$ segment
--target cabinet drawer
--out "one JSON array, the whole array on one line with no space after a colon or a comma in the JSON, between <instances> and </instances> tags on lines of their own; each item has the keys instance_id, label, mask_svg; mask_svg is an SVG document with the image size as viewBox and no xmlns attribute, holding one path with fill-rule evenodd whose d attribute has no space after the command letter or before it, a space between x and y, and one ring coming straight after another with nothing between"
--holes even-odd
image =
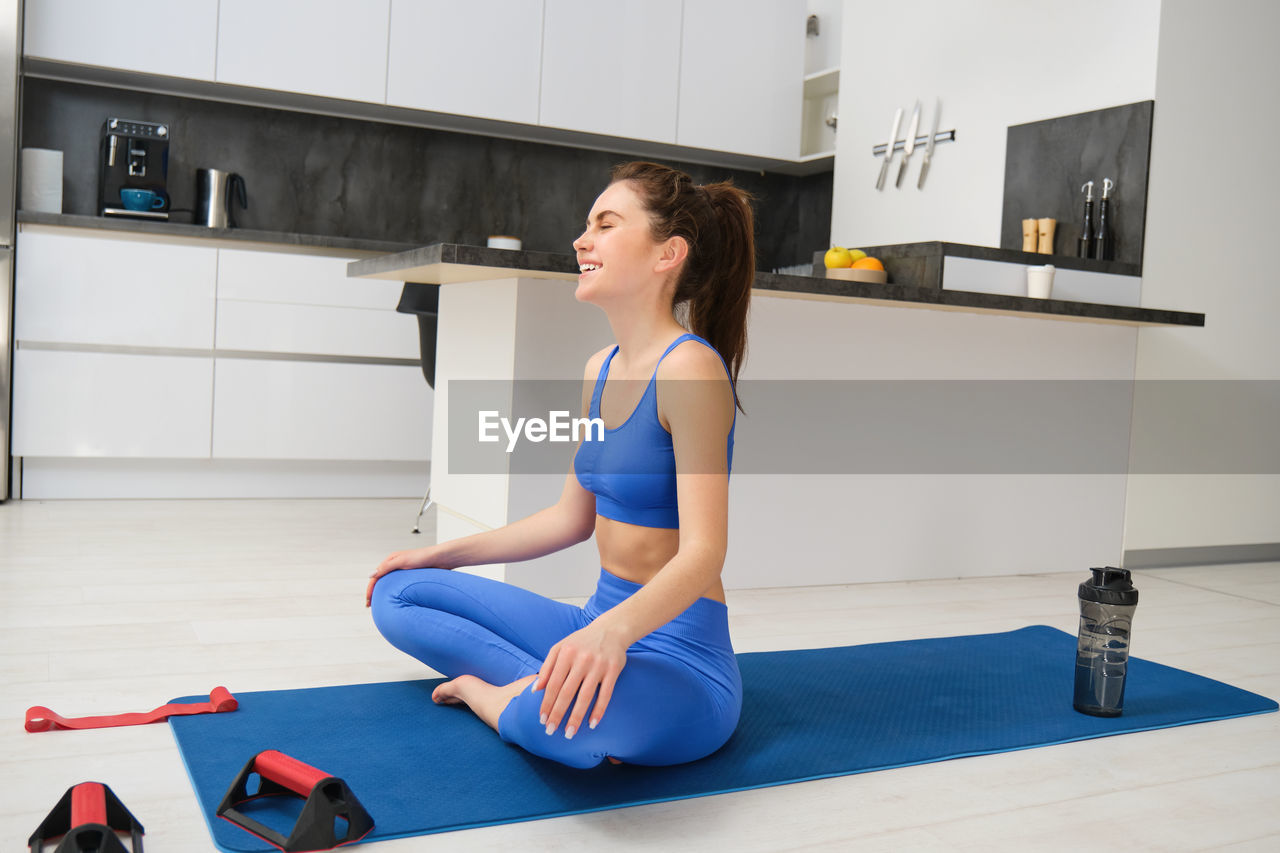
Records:
<instances>
[{"instance_id":1,"label":"cabinet drawer","mask_svg":"<svg viewBox=\"0 0 1280 853\"><path fill-rule=\"evenodd\" d=\"M32 350L20 347L15 353L12 451L15 456L48 457L106 457L209 458L210 450L213 358Z\"/></svg>"},{"instance_id":2,"label":"cabinet drawer","mask_svg":"<svg viewBox=\"0 0 1280 853\"><path fill-rule=\"evenodd\" d=\"M211 349L213 341L217 249L98 238L24 230L18 235L15 275L15 339L21 341Z\"/></svg>"},{"instance_id":3,"label":"cabinet drawer","mask_svg":"<svg viewBox=\"0 0 1280 853\"><path fill-rule=\"evenodd\" d=\"M416 318L384 309L380 310L219 300L216 342L217 350L418 359L420 355Z\"/></svg>"},{"instance_id":4,"label":"cabinet drawer","mask_svg":"<svg viewBox=\"0 0 1280 853\"><path fill-rule=\"evenodd\" d=\"M249 301L395 310L403 284L399 282L348 278L346 269L350 259L272 252L220 249L218 261L218 298Z\"/></svg>"},{"instance_id":5,"label":"cabinet drawer","mask_svg":"<svg viewBox=\"0 0 1280 853\"><path fill-rule=\"evenodd\" d=\"M215 458L342 460L426 460L430 456L432 392L418 367L229 359L217 359L212 453Z\"/></svg>"}]
</instances>

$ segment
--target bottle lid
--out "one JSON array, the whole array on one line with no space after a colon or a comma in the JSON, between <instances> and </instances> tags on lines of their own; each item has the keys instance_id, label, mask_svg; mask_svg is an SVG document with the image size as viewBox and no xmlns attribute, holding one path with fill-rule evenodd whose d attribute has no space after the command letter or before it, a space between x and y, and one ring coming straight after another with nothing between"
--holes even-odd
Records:
<instances>
[{"instance_id":1,"label":"bottle lid","mask_svg":"<svg viewBox=\"0 0 1280 853\"><path fill-rule=\"evenodd\" d=\"M1079 597L1083 600L1116 605L1136 605L1138 601L1138 591L1133 587L1129 570L1115 567L1106 567L1102 568L1091 568L1092 577L1080 585L1078 591Z\"/></svg>"}]
</instances>

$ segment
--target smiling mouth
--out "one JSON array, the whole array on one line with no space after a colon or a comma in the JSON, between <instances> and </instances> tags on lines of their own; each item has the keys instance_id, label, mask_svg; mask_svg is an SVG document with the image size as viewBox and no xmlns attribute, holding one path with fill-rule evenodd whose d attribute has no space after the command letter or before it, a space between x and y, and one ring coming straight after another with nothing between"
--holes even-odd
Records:
<instances>
[{"instance_id":1,"label":"smiling mouth","mask_svg":"<svg viewBox=\"0 0 1280 853\"><path fill-rule=\"evenodd\" d=\"M580 265L580 274L584 274L595 271L601 268L601 264L585 263Z\"/></svg>"}]
</instances>

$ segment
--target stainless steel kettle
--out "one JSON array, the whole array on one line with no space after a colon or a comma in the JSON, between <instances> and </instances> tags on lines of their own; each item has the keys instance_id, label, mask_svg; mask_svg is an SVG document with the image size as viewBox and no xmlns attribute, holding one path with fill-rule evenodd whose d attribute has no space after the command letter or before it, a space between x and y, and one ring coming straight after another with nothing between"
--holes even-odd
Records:
<instances>
[{"instance_id":1,"label":"stainless steel kettle","mask_svg":"<svg viewBox=\"0 0 1280 853\"><path fill-rule=\"evenodd\" d=\"M241 208L247 209L247 192L243 177L238 174L216 169L197 169L196 174L196 199L194 219L195 224L216 228L227 228L236 227L233 211L233 196Z\"/></svg>"}]
</instances>

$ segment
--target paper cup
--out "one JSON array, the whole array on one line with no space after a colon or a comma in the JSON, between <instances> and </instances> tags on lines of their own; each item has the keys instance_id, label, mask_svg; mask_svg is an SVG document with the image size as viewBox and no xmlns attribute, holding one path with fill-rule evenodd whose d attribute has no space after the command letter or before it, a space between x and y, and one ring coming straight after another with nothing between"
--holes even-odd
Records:
<instances>
[{"instance_id":1,"label":"paper cup","mask_svg":"<svg viewBox=\"0 0 1280 853\"><path fill-rule=\"evenodd\" d=\"M1050 298L1055 272L1054 266L1050 265L1042 266L1028 266L1027 271L1027 296L1033 298L1046 299Z\"/></svg>"},{"instance_id":2,"label":"paper cup","mask_svg":"<svg viewBox=\"0 0 1280 853\"><path fill-rule=\"evenodd\" d=\"M57 213L62 213L63 175L63 151L24 147L21 152L21 179L20 208L24 210Z\"/></svg>"},{"instance_id":3,"label":"paper cup","mask_svg":"<svg viewBox=\"0 0 1280 853\"><path fill-rule=\"evenodd\" d=\"M519 238L508 236L492 235L488 237L487 246L490 248L495 248L511 250L520 250L522 247L522 242Z\"/></svg>"}]
</instances>

